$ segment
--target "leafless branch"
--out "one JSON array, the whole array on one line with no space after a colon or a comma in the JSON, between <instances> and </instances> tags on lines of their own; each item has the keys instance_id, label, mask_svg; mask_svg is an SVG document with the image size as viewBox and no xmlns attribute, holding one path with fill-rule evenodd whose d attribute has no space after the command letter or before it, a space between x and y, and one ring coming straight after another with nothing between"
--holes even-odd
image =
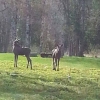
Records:
<instances>
[{"instance_id":1,"label":"leafless branch","mask_svg":"<svg viewBox=\"0 0 100 100\"><path fill-rule=\"evenodd\" d=\"M4 12L8 7L4 8L6 9L0 10L0 12Z\"/></svg>"}]
</instances>

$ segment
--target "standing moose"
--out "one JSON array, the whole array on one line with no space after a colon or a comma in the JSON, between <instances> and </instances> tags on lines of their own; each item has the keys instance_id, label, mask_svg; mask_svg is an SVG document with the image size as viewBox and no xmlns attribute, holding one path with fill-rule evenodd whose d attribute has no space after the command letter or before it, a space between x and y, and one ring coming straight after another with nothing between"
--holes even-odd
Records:
<instances>
[{"instance_id":1,"label":"standing moose","mask_svg":"<svg viewBox=\"0 0 100 100\"><path fill-rule=\"evenodd\" d=\"M22 47L20 44L20 40L15 40L13 44L13 48L14 58L14 67L17 67L18 55L25 55L25 56L27 59L28 64L27 65L27 69L29 65L30 62L30 66L32 70L32 60L30 58L30 52L31 52L30 48L26 47Z\"/></svg>"},{"instance_id":2,"label":"standing moose","mask_svg":"<svg viewBox=\"0 0 100 100\"><path fill-rule=\"evenodd\" d=\"M59 70L59 63L61 56L61 49L63 45L64 44L60 45L57 45L57 47L55 47L52 51L53 64L53 70L55 70L56 72L56 68L57 66L57 71L60 71Z\"/></svg>"}]
</instances>

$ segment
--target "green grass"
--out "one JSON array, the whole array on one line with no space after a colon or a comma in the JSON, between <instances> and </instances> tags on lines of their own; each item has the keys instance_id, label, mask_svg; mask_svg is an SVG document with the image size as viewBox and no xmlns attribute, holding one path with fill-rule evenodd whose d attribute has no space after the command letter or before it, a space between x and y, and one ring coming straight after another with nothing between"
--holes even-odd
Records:
<instances>
[{"instance_id":1,"label":"green grass","mask_svg":"<svg viewBox=\"0 0 100 100\"><path fill-rule=\"evenodd\" d=\"M100 58L89 58L71 57L67 57L61 58L60 67L60 71L53 71L52 68L52 59L50 58L32 57L33 66L33 70L27 69L26 67L27 61L26 63L26 58L22 56L19 57L18 63L18 67L16 68L13 67L13 54L8 54L10 53L4 54L6 53L1 53L0 56L0 100L99 100L100 98Z\"/></svg>"}]
</instances>

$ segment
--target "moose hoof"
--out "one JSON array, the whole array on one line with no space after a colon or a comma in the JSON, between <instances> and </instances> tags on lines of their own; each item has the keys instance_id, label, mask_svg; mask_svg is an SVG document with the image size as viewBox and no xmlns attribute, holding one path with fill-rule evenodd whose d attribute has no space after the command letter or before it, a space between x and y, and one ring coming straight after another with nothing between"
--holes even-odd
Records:
<instances>
[{"instance_id":1,"label":"moose hoof","mask_svg":"<svg viewBox=\"0 0 100 100\"><path fill-rule=\"evenodd\" d=\"M56 71L56 68L54 68L52 69Z\"/></svg>"},{"instance_id":2,"label":"moose hoof","mask_svg":"<svg viewBox=\"0 0 100 100\"><path fill-rule=\"evenodd\" d=\"M59 71L59 69L56 70Z\"/></svg>"}]
</instances>

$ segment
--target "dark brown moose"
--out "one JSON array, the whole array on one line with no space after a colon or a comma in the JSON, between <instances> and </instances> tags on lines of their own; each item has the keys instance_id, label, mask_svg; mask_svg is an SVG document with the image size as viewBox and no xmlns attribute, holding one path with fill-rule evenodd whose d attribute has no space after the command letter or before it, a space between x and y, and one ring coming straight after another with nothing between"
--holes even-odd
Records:
<instances>
[{"instance_id":1,"label":"dark brown moose","mask_svg":"<svg viewBox=\"0 0 100 100\"><path fill-rule=\"evenodd\" d=\"M31 70L32 68L32 60L30 58L30 52L31 52L30 48L26 47L22 47L20 44L20 40L16 40L13 42L13 46L14 60L14 67L17 67L18 55L25 55L25 56L27 59L28 64L27 65L27 69L30 63Z\"/></svg>"},{"instance_id":2,"label":"dark brown moose","mask_svg":"<svg viewBox=\"0 0 100 100\"><path fill-rule=\"evenodd\" d=\"M56 70L56 67L58 72L59 70L59 63L61 56L61 49L63 45L59 45L53 49L52 52L53 64L53 70L57 71Z\"/></svg>"}]
</instances>

